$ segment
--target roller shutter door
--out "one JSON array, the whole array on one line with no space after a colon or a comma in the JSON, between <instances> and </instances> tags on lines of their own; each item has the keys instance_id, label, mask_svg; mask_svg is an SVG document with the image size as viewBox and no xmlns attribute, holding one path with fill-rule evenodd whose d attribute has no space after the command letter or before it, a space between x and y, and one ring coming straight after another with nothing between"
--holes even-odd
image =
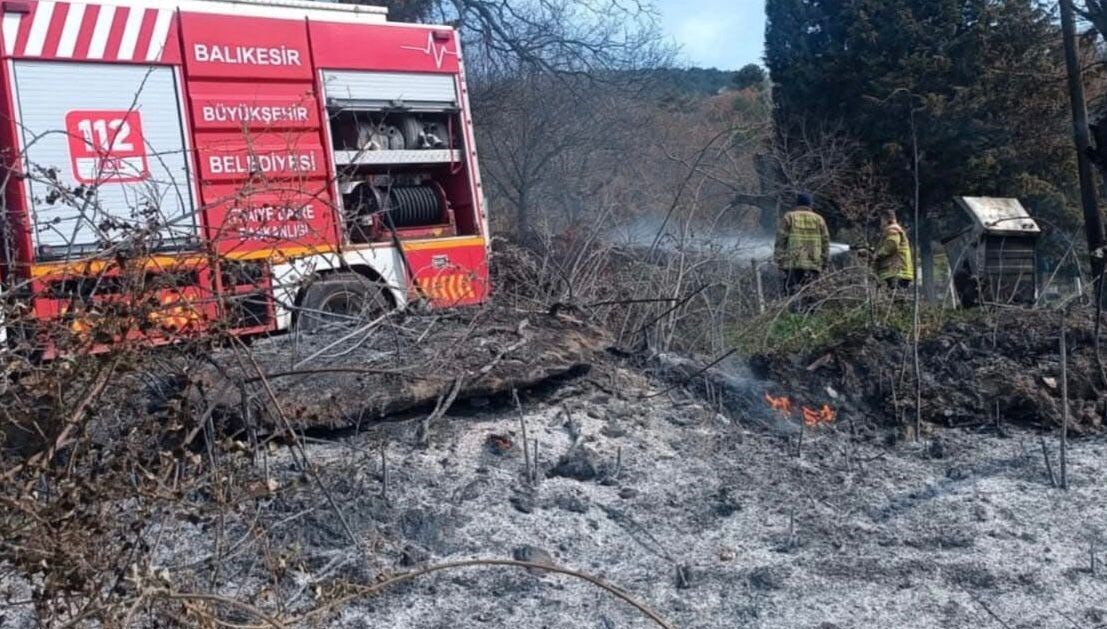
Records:
<instances>
[{"instance_id":1,"label":"roller shutter door","mask_svg":"<svg viewBox=\"0 0 1107 629\"><path fill-rule=\"evenodd\" d=\"M14 62L15 91L23 136L23 153L29 176L35 244L41 259L58 259L84 255L145 232L147 245L156 250L174 250L194 245L197 231L176 74L171 68L155 66L21 61Z\"/></svg>"},{"instance_id":2,"label":"roller shutter door","mask_svg":"<svg viewBox=\"0 0 1107 629\"><path fill-rule=\"evenodd\" d=\"M410 110L441 110L458 108L458 101L453 75L439 74L340 71L323 71L323 77L328 106L347 106L368 109L383 109L399 105Z\"/></svg>"}]
</instances>

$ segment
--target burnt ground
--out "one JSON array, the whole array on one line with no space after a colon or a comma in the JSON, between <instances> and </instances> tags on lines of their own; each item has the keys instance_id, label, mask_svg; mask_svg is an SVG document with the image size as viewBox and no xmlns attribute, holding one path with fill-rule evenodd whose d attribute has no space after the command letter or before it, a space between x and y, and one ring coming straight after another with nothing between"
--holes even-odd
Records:
<instances>
[{"instance_id":1,"label":"burnt ground","mask_svg":"<svg viewBox=\"0 0 1107 629\"><path fill-rule=\"evenodd\" d=\"M123 498L110 507L135 514L153 561L148 571L180 591L213 592L282 611L284 616L323 605L325 612L299 627L651 627L624 603L581 581L509 568L473 568L437 573L374 595L327 607L348 586L450 560L522 558L580 570L619 586L679 627L849 628L1002 626L1026 628L1099 627L1107 623L1107 438L1080 435L1069 445L1069 491L1052 487L1042 450L1043 437L1056 472L1056 437L1001 416L958 430L934 425L919 442L904 438L901 429L880 427L875 404L862 413L846 399L836 424L805 432L800 457L795 424L754 407L721 415L703 397L593 352L589 374L521 394L522 415L507 398L472 395L420 434L424 412L386 422L368 421L339 432L310 431L302 451L315 474L307 473L295 443L275 440L253 461L247 448L228 447L219 455L227 465L249 471L259 479L249 496L220 511L202 494L168 505L148 497ZM39 626L28 599L42 581L32 565L0 565L0 628ZM522 423L538 445L538 481L528 483L521 444ZM798 401L821 392L825 383L810 377L791 381ZM750 389L747 401L784 385L735 380ZM281 400L304 399L305 392L277 387ZM287 360L278 343L255 348ZM157 626L139 613L134 626ZM519 341L515 328L507 327L504 340ZM253 622L249 616L229 614L230 621Z\"/></svg>"},{"instance_id":2,"label":"burnt ground","mask_svg":"<svg viewBox=\"0 0 1107 629\"><path fill-rule=\"evenodd\" d=\"M602 388L583 380L541 400L523 396L527 430L539 443L539 481L532 487L525 482L519 416L512 408L461 408L436 428L427 448L414 441L410 425L393 423L335 440L311 440L305 451L336 500L338 512L324 500L286 447L272 449L267 462L276 490L233 512L222 524L234 547L215 579L215 591L254 600L280 600L292 609L314 606L316 593L344 581L370 583L379 575L444 561L474 558L548 557L559 565L591 573L619 585L680 627L880 628L885 627L1098 627L1107 621L1107 541L1103 537L1107 443L1101 438L1083 438L1071 444L1068 492L1050 486L1037 434L1012 426L1003 437L991 431L945 430L919 443L856 442L839 426L808 433L799 459L793 441L726 419L694 399L653 395L660 386L635 372L615 368L593 377ZM326 627L643 627L651 625L602 591L566 578L508 569L476 568L429 576L379 595L342 606L314 623ZM203 561L213 552L215 517L202 512L148 521L157 566L176 584L205 586L211 576ZM0 627L32 627L33 619L16 613ZM270 566L274 555L287 567L274 584ZM352 545L339 519L340 511L359 541ZM387 493L380 472L383 447L388 472ZM259 522L266 525L265 537L250 535ZM7 580L17 597L22 579ZM573 450L572 465L558 465Z\"/></svg>"},{"instance_id":3,"label":"burnt ground","mask_svg":"<svg viewBox=\"0 0 1107 629\"><path fill-rule=\"evenodd\" d=\"M1061 315L1056 311L1003 308L986 313L977 312L975 320L955 321L923 334L919 349L922 377L922 418L928 425L949 427L977 426L998 419L1047 430L1062 425L1062 373L1060 355ZM829 345L795 355L760 355L750 361L757 377L782 384L800 400L816 405L829 401L852 415L860 415L884 426L913 426L915 415L914 371L910 339L895 328L877 326L845 335ZM1107 415L1107 372L1095 357L1094 309L1078 308L1066 316L1070 426L1076 433L1102 433Z\"/></svg>"},{"instance_id":4,"label":"burnt ground","mask_svg":"<svg viewBox=\"0 0 1107 629\"><path fill-rule=\"evenodd\" d=\"M285 336L257 342L246 351L227 351L216 354L205 368L193 374L191 396L198 407L215 403L218 415L233 427L243 428L255 418L265 431L355 428L363 424L416 411L430 411L438 405L511 394L512 389L524 389L583 375L611 343L601 330L569 315L521 311L495 306L410 316L398 312L363 326L322 333ZM260 412L246 418L240 388L226 384L240 382L255 385L264 378L273 392L260 398L262 405L279 404L280 414Z\"/></svg>"}]
</instances>

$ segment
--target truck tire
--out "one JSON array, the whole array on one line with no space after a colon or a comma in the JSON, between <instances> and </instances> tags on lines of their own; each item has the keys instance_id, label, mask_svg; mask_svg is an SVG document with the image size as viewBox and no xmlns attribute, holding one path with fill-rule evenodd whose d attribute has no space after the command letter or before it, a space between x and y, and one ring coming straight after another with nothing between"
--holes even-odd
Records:
<instances>
[{"instance_id":1,"label":"truck tire","mask_svg":"<svg viewBox=\"0 0 1107 629\"><path fill-rule=\"evenodd\" d=\"M308 286L301 301L296 326L297 331L315 332L334 327L366 323L393 308L383 283L374 281L360 274L349 272L342 272L323 277Z\"/></svg>"}]
</instances>

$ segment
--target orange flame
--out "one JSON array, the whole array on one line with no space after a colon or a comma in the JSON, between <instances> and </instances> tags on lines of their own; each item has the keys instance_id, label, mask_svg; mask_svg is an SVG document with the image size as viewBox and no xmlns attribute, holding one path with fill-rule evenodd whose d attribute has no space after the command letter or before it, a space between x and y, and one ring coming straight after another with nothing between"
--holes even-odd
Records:
<instances>
[{"instance_id":1,"label":"orange flame","mask_svg":"<svg viewBox=\"0 0 1107 629\"><path fill-rule=\"evenodd\" d=\"M797 410L801 411L803 421L806 426L813 427L832 424L836 420L837 412L828 405L824 404L821 409L814 409L804 406ZM771 409L785 416L792 415L794 408L792 400L787 397L775 397L766 392L764 398Z\"/></svg>"},{"instance_id":2,"label":"orange flame","mask_svg":"<svg viewBox=\"0 0 1107 629\"><path fill-rule=\"evenodd\" d=\"M767 392L764 395L764 396L771 409L785 415L791 414L792 410L792 403L789 397L774 397Z\"/></svg>"},{"instance_id":3,"label":"orange flame","mask_svg":"<svg viewBox=\"0 0 1107 629\"><path fill-rule=\"evenodd\" d=\"M804 423L810 427L815 427L821 425L828 425L834 422L836 418L836 411L827 405L824 404L820 410L816 410L806 407L802 408Z\"/></svg>"}]
</instances>

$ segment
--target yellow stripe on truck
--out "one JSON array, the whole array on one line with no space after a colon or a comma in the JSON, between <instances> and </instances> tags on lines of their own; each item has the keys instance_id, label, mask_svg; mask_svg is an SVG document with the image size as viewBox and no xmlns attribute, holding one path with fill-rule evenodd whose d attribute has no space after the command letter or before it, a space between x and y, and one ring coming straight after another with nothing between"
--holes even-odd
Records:
<instances>
[{"instance_id":1,"label":"yellow stripe on truck","mask_svg":"<svg viewBox=\"0 0 1107 629\"><path fill-rule=\"evenodd\" d=\"M478 237L468 237L424 240L402 241L402 248L406 251L416 251L475 246L485 246L485 238L477 236Z\"/></svg>"},{"instance_id":2,"label":"yellow stripe on truck","mask_svg":"<svg viewBox=\"0 0 1107 629\"><path fill-rule=\"evenodd\" d=\"M107 270L120 268L119 263L112 259L98 259L82 261L38 264L31 267L30 273L33 278L42 278L50 276L81 275L97 275ZM146 270L154 269L162 270L188 268L198 266L206 262L205 258L194 256L156 256L128 261L128 265L139 264Z\"/></svg>"}]
</instances>

